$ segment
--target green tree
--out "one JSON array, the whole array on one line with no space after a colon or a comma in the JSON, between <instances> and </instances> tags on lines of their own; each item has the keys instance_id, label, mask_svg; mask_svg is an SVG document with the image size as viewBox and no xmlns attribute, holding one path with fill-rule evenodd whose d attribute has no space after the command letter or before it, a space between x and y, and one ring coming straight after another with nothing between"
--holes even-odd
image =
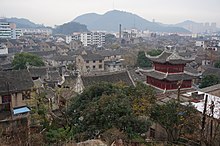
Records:
<instances>
[{"instance_id":1,"label":"green tree","mask_svg":"<svg viewBox=\"0 0 220 146\"><path fill-rule=\"evenodd\" d=\"M151 56L157 56L161 54L162 52L162 50L154 49L152 50L147 52L147 54L149 54Z\"/></svg>"},{"instance_id":2,"label":"green tree","mask_svg":"<svg viewBox=\"0 0 220 146\"><path fill-rule=\"evenodd\" d=\"M151 67L152 65L151 61L147 58L144 51L139 51L138 53L137 62L137 66L140 67Z\"/></svg>"},{"instance_id":3,"label":"green tree","mask_svg":"<svg viewBox=\"0 0 220 146\"><path fill-rule=\"evenodd\" d=\"M217 76L213 74L214 75L208 75L202 78L202 79L201 83L199 87L202 88L208 87L214 85L218 84L219 82L220 84L220 80L218 76L217 78Z\"/></svg>"},{"instance_id":4,"label":"green tree","mask_svg":"<svg viewBox=\"0 0 220 146\"><path fill-rule=\"evenodd\" d=\"M69 111L69 116L73 125L75 125L78 132L76 136L77 141L85 140L102 136L106 135L110 129L115 129L116 133L122 133L121 137L127 137L130 139L138 137L143 133L147 132L150 124L149 120L145 118L151 106L146 106L154 103L155 101L153 94L152 89L143 84L141 84L136 87L129 87L122 84L117 84L101 83L92 86L87 89L80 95L73 99ZM134 106L138 106L136 105L140 104L141 110L135 110ZM139 97L141 101L134 100ZM142 106L141 100L145 102ZM140 94L134 94L138 92ZM146 91L143 89L147 89Z\"/></svg>"},{"instance_id":5,"label":"green tree","mask_svg":"<svg viewBox=\"0 0 220 146\"><path fill-rule=\"evenodd\" d=\"M116 42L117 41L117 37L116 39L115 35L111 34L106 34L105 37L105 43L108 44L112 44Z\"/></svg>"},{"instance_id":6,"label":"green tree","mask_svg":"<svg viewBox=\"0 0 220 146\"><path fill-rule=\"evenodd\" d=\"M64 127L66 128L52 128L48 130L45 134L45 140L49 143L53 144L55 143L60 144L60 142L64 142L62 143L69 141L74 137L72 136L76 134L75 133L74 129L69 127Z\"/></svg>"},{"instance_id":7,"label":"green tree","mask_svg":"<svg viewBox=\"0 0 220 146\"><path fill-rule=\"evenodd\" d=\"M151 118L157 123L158 123L165 129L168 136L168 141L172 142L177 141L180 137L181 136L188 134L190 134L195 135L197 130L199 129L199 123L200 119L197 113L195 108L190 104L183 106L178 103L174 101L172 101L162 105L156 105L153 109L151 113Z\"/></svg>"},{"instance_id":8,"label":"green tree","mask_svg":"<svg viewBox=\"0 0 220 146\"><path fill-rule=\"evenodd\" d=\"M16 69L26 69L27 65L28 64L32 66L43 66L45 65L42 59L43 58L41 58L38 56L33 54L22 52L24 53L20 53L16 54L12 62L13 68Z\"/></svg>"},{"instance_id":9,"label":"green tree","mask_svg":"<svg viewBox=\"0 0 220 146\"><path fill-rule=\"evenodd\" d=\"M220 61L219 59L216 63L215 61L214 67L216 68L220 68Z\"/></svg>"}]
</instances>

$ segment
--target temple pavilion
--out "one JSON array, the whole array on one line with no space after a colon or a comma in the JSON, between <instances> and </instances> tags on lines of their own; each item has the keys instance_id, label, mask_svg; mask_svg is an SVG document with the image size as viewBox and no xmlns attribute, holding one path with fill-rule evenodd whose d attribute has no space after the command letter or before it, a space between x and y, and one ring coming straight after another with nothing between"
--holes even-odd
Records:
<instances>
[{"instance_id":1,"label":"temple pavilion","mask_svg":"<svg viewBox=\"0 0 220 146\"><path fill-rule=\"evenodd\" d=\"M156 56L152 56L146 55L146 57L150 59L153 63L153 69L147 70L145 71L146 77L146 82L147 84L156 88L164 91L168 91L177 90L178 88L185 89L192 88L192 82L195 77L189 74L187 73L189 72L184 71L184 66L185 68L186 64L191 62L195 59L193 58L187 58L187 59L179 55L176 51L164 50L160 55Z\"/></svg>"}]
</instances>

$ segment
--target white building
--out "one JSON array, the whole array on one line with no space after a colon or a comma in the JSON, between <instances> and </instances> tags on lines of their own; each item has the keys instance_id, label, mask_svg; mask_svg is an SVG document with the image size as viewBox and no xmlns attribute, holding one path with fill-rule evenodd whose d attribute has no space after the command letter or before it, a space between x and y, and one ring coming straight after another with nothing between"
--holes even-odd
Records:
<instances>
[{"instance_id":1,"label":"white building","mask_svg":"<svg viewBox=\"0 0 220 146\"><path fill-rule=\"evenodd\" d=\"M80 40L82 42L83 46L96 45L99 47L102 47L105 43L105 32L101 32L95 31L97 32L88 32L80 33L76 33L71 36L67 36L66 38L66 42L69 43L73 40Z\"/></svg>"},{"instance_id":2,"label":"white building","mask_svg":"<svg viewBox=\"0 0 220 146\"><path fill-rule=\"evenodd\" d=\"M204 47L205 43L205 41L196 41L195 45L198 47Z\"/></svg>"},{"instance_id":3,"label":"white building","mask_svg":"<svg viewBox=\"0 0 220 146\"><path fill-rule=\"evenodd\" d=\"M11 28L9 23L7 22L0 22L0 38L7 39L5 38L10 39L12 35L11 32Z\"/></svg>"},{"instance_id":4,"label":"white building","mask_svg":"<svg viewBox=\"0 0 220 146\"><path fill-rule=\"evenodd\" d=\"M16 39L20 37L21 36L22 36L21 30L20 29L16 29L16 25L13 23L4 22L0 22L0 38L7 39Z\"/></svg>"},{"instance_id":5,"label":"white building","mask_svg":"<svg viewBox=\"0 0 220 146\"><path fill-rule=\"evenodd\" d=\"M70 36L66 36L66 42L68 45L71 41L76 40L81 40L81 33L72 33L74 34Z\"/></svg>"},{"instance_id":6,"label":"white building","mask_svg":"<svg viewBox=\"0 0 220 146\"><path fill-rule=\"evenodd\" d=\"M4 44L0 44L0 55L8 54L8 49Z\"/></svg>"},{"instance_id":7,"label":"white building","mask_svg":"<svg viewBox=\"0 0 220 146\"><path fill-rule=\"evenodd\" d=\"M36 34L51 35L52 34L52 30L48 28L22 28L22 33L25 34Z\"/></svg>"}]
</instances>

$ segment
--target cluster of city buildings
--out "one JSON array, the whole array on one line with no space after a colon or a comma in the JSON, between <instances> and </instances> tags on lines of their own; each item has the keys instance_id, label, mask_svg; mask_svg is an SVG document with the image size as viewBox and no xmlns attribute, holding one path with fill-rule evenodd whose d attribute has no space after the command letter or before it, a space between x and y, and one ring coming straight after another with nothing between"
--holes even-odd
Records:
<instances>
[{"instance_id":1,"label":"cluster of city buildings","mask_svg":"<svg viewBox=\"0 0 220 146\"><path fill-rule=\"evenodd\" d=\"M87 87L99 82L108 82L113 83L124 82L126 85L135 86L137 82L142 82L153 87L156 91L158 97L158 103L163 104L169 100L177 98L177 91L186 92L180 96L185 102L199 101L193 104L199 103L203 104L203 100L206 94L212 94L211 91L204 90L195 97L194 95L198 88L199 82L203 76L215 73L218 76L220 76L220 69L213 68L213 64L220 59L220 36L215 36L199 38L193 38L189 36L180 36L176 34L165 36L158 36L146 31L139 31L134 29L121 32L114 43L118 43L120 47L117 49L112 49L108 46L104 47L106 39L106 32L91 32L75 33L70 36L52 36L50 29L22 29L22 37L18 33L14 36L14 32L21 32L16 29L15 25L5 22L0 22L0 82L2 83L0 86L0 128L9 130L24 125L28 126L30 124L28 120L31 109L27 102L32 98L32 93L42 90L46 90L48 99L52 102L54 110L60 106L56 105L61 102L56 101L54 90L59 87L66 90L66 94L71 97L70 93L80 93ZM26 70L13 71L12 61L15 53L27 52L36 55L42 58L46 65L42 67L27 66ZM135 62L137 58L131 58L131 56L135 56L140 49L133 44L142 44L146 50L157 49L162 50L161 54L153 57L146 54L146 57L153 63L151 68L137 68L125 63L134 60ZM154 138L159 137L156 132L158 127L150 127L154 129ZM219 90L215 96L219 98L220 87L216 88L212 87L213 90ZM25 121L21 124L21 119ZM124 40L123 47L121 47L123 41ZM204 95L199 98L200 94Z\"/></svg>"}]
</instances>

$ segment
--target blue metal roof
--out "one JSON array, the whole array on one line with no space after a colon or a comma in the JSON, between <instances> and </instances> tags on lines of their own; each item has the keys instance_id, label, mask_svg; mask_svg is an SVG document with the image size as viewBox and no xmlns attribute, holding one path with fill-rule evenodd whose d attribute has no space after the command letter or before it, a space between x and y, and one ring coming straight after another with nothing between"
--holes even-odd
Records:
<instances>
[{"instance_id":1,"label":"blue metal roof","mask_svg":"<svg viewBox=\"0 0 220 146\"><path fill-rule=\"evenodd\" d=\"M27 107L23 107L14 109L13 110L14 115L18 114L27 113L25 112L30 112L30 109Z\"/></svg>"}]
</instances>

